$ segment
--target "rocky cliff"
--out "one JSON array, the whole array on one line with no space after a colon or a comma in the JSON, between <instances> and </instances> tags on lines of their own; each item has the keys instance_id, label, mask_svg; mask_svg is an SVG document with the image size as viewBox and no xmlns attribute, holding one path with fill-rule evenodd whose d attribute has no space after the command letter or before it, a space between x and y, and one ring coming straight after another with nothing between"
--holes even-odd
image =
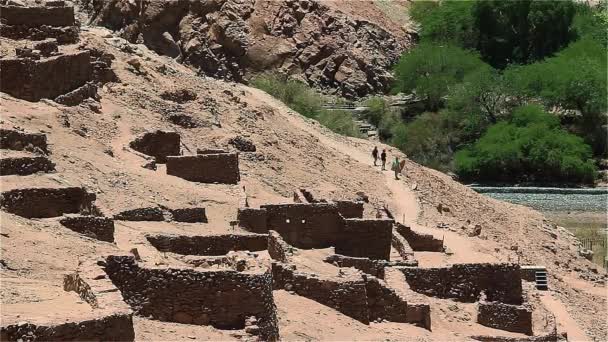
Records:
<instances>
[{"instance_id":1,"label":"rocky cliff","mask_svg":"<svg viewBox=\"0 0 608 342\"><path fill-rule=\"evenodd\" d=\"M202 73L213 77L244 82L257 72L273 70L299 77L315 87L350 98L387 90L391 81L390 69L402 52L411 45L414 35L390 20L373 2L358 2L354 9L351 3L345 12L339 10L341 4L336 1L292 0L181 0L163 1L137 0L77 0L81 10L89 15L89 23L108 27L130 42L144 44L157 52L177 59L196 68Z\"/></svg>"}]
</instances>

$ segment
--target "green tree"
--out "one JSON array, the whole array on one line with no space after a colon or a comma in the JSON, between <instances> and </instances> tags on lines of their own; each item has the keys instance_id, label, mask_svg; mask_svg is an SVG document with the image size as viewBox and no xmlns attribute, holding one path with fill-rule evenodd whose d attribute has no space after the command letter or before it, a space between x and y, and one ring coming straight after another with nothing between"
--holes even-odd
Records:
<instances>
[{"instance_id":1,"label":"green tree","mask_svg":"<svg viewBox=\"0 0 608 342\"><path fill-rule=\"evenodd\" d=\"M473 15L475 19L475 29L479 32L478 49L485 60L494 67L503 68L512 63L524 64L539 60L554 53L564 47L575 37L570 29L571 24L576 11L574 3L570 1L557 0L549 1L518 0L520 1L477 1L473 11Z\"/></svg>"},{"instance_id":2,"label":"green tree","mask_svg":"<svg viewBox=\"0 0 608 342\"><path fill-rule=\"evenodd\" d=\"M466 75L485 66L476 53L464 50L449 44L422 43L411 51L403 55L395 67L395 85L392 91L409 93L414 92L425 99L427 109L433 111L439 109L443 102L443 98L448 94L450 87L463 81Z\"/></svg>"},{"instance_id":3,"label":"green tree","mask_svg":"<svg viewBox=\"0 0 608 342\"><path fill-rule=\"evenodd\" d=\"M351 113L346 111L334 110L330 111L328 110L324 110L318 113L317 119L320 123L336 133L348 136L355 137L360 137L360 133Z\"/></svg>"},{"instance_id":4,"label":"green tree","mask_svg":"<svg viewBox=\"0 0 608 342\"><path fill-rule=\"evenodd\" d=\"M411 17L420 24L420 36L422 41L433 41L450 42L456 45L466 48L475 48L477 44L478 34L475 28L475 22L472 14L475 1L446 0L439 2L421 0L423 1L414 1L410 10Z\"/></svg>"},{"instance_id":5,"label":"green tree","mask_svg":"<svg viewBox=\"0 0 608 342\"><path fill-rule=\"evenodd\" d=\"M562 130L556 117L546 112L539 106L530 105L521 107L515 111L511 120L500 122L492 126L472 147L457 152L455 156L455 170L464 180L474 180L494 182L579 182L592 183L595 178L596 168L592 158L591 149L581 138Z\"/></svg>"}]
</instances>

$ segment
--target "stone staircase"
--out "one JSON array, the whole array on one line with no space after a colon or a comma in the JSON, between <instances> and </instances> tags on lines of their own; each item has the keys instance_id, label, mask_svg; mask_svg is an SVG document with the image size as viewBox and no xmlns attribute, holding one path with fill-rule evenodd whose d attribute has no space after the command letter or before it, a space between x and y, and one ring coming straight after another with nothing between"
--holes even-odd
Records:
<instances>
[{"instance_id":1,"label":"stone staircase","mask_svg":"<svg viewBox=\"0 0 608 342\"><path fill-rule=\"evenodd\" d=\"M539 290L548 290L548 276L546 270L537 270L535 274L535 278L536 288Z\"/></svg>"}]
</instances>

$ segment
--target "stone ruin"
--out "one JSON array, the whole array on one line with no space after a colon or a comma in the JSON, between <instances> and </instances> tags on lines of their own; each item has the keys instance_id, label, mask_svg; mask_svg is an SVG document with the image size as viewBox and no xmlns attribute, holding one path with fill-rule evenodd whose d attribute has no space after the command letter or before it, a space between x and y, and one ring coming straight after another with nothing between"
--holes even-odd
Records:
<instances>
[{"instance_id":1,"label":"stone ruin","mask_svg":"<svg viewBox=\"0 0 608 342\"><path fill-rule=\"evenodd\" d=\"M238 157L238 153L221 152L223 153L214 153L200 154L188 156L171 156L167 158L167 174L176 176L190 181L204 183L236 184L240 181L240 177Z\"/></svg>"},{"instance_id":2,"label":"stone ruin","mask_svg":"<svg viewBox=\"0 0 608 342\"><path fill-rule=\"evenodd\" d=\"M48 1L42 6L29 6L5 5L0 5L0 36L15 39L43 40L49 38L54 38L61 44L68 44L77 42L79 30L74 15L74 7L66 5L64 1L53 0L55 1Z\"/></svg>"},{"instance_id":3,"label":"stone ruin","mask_svg":"<svg viewBox=\"0 0 608 342\"><path fill-rule=\"evenodd\" d=\"M47 157L48 151L46 136L40 133L28 133L10 129L0 128L0 149L2 149L0 155L0 176L13 175L25 176L40 172L46 173L55 171L55 164Z\"/></svg>"},{"instance_id":4,"label":"stone ruin","mask_svg":"<svg viewBox=\"0 0 608 342\"><path fill-rule=\"evenodd\" d=\"M208 222L205 208L199 207L173 209L156 207L145 207L139 208L125 210L114 215L114 220L131 221L170 221L192 223L204 223Z\"/></svg>"},{"instance_id":5,"label":"stone ruin","mask_svg":"<svg viewBox=\"0 0 608 342\"><path fill-rule=\"evenodd\" d=\"M237 184L240 180L238 153L233 153L220 149L197 149L197 155L181 155L181 144L180 135L176 132L156 130L142 134L130 143L130 148L146 159L154 158L147 164L143 167L156 169L155 163L166 163L166 171L168 175L172 175L192 182L230 184Z\"/></svg>"}]
</instances>

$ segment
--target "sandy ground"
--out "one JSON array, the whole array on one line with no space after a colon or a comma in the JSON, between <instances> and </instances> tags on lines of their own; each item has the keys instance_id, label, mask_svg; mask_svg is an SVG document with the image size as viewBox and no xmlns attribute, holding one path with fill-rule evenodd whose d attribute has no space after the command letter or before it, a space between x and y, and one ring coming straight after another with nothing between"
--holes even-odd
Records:
<instances>
[{"instance_id":1,"label":"sandy ground","mask_svg":"<svg viewBox=\"0 0 608 342\"><path fill-rule=\"evenodd\" d=\"M101 89L101 109L86 103L76 107L64 107L49 101L30 103L0 93L0 113L2 125L48 134L51 152L50 159L57 164L57 173L24 177L8 176L1 178L2 190L32 186L84 186L97 194L97 203L107 216L134 207L163 205L172 208L199 206L207 208L209 224L189 224L117 222L116 244L104 243L84 237L63 227L53 220L29 220L0 212L2 260L5 266L0 269L2 321L22 319L56 321L85 314L87 310L77 298L61 291L63 275L74 271L82 258L109 253L124 253L134 246L156 258L155 251L146 251L138 243L144 233L167 232L189 234L212 234L231 231L229 222L235 219L239 203L246 194L252 205L289 201L294 188L305 187L317 190L328 198L353 198L358 190L367 194L372 205L387 205L398 220L410 225L413 229L443 238L451 254L415 253L423 267L462 262L509 261L545 265L551 273L549 299L542 302L559 311L560 328L574 335L605 341L606 322L597 318L606 316L605 272L578 255L576 240L551 226L539 212L490 199L464 187L439 172L427 169L407 160L405 174L397 181L391 171L383 172L373 166L370 154L373 142L342 137L295 113L263 92L240 85L197 77L193 71L165 57L158 56L140 45L131 47L137 52L125 52L124 42L111 37L103 29L90 29L82 33L82 43L110 53L116 57L113 68L122 82L108 84ZM376 323L366 326L313 301L281 291L275 291L275 300L278 307L282 335L285 340L465 340L472 334L510 334L476 325L472 306L428 298L432 306L433 332L406 324ZM140 167L146 161L125 147L138 133L154 129L175 130L182 136L184 154L192 154L198 148L231 148L226 140L240 134L255 143L257 152L240 154L242 182L238 186L197 184L166 175L164 166L155 171ZM184 339L229 340L237 337L239 333L139 319L135 320L137 340L175 340ZM198 95L195 101L178 104L160 98L160 92L182 88L193 89ZM318 272L334 272L333 266L318 261L327 251L308 251L302 257L302 265ZM188 115L200 121L201 127L185 128L169 123L167 116L176 113ZM483 233L478 237L468 237L467 224L481 224ZM135 73L127 61L134 58L141 62L141 70ZM405 156L388 146L378 145L389 149L389 156Z\"/></svg>"}]
</instances>

